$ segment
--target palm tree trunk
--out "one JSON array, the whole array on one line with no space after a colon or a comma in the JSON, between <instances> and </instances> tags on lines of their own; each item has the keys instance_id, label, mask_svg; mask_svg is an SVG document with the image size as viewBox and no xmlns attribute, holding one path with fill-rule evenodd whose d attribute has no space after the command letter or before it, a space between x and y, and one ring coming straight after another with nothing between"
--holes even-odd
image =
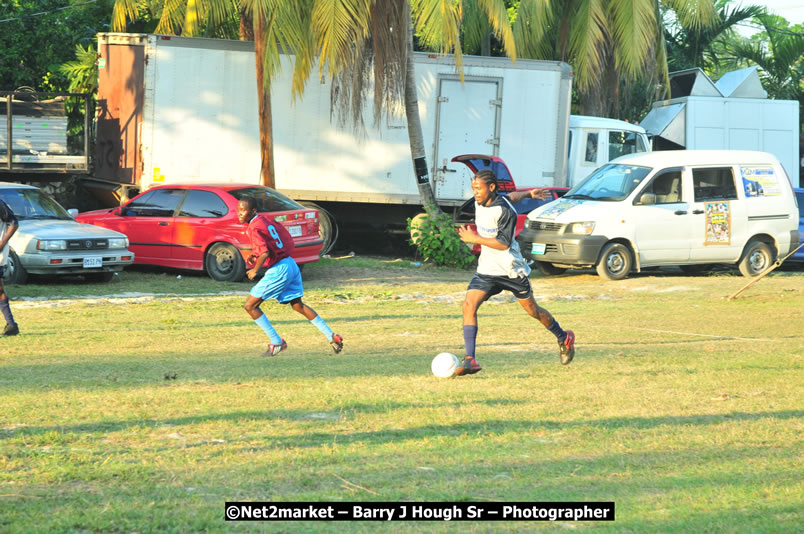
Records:
<instances>
[{"instance_id":1,"label":"palm tree trunk","mask_svg":"<svg viewBox=\"0 0 804 534\"><path fill-rule=\"evenodd\" d=\"M246 11L245 7L241 7L239 12L240 16L239 27L239 40L246 41L254 41L254 31L252 19L248 15Z\"/></svg>"},{"instance_id":2,"label":"palm tree trunk","mask_svg":"<svg viewBox=\"0 0 804 534\"><path fill-rule=\"evenodd\" d=\"M415 71L413 56L413 29L412 20L409 16L408 41L405 74L405 81L404 98L411 154L421 202L426 212L431 216L436 216L440 211L436 202L427 166L418 102Z\"/></svg>"},{"instance_id":3,"label":"palm tree trunk","mask_svg":"<svg viewBox=\"0 0 804 534\"><path fill-rule=\"evenodd\" d=\"M270 94L270 86L265 83L263 58L265 49L265 20L263 16L255 12L254 29L256 72L256 77L258 97L259 126L260 134L261 159L260 180L261 184L273 188L275 188L272 129L272 114Z\"/></svg>"}]
</instances>

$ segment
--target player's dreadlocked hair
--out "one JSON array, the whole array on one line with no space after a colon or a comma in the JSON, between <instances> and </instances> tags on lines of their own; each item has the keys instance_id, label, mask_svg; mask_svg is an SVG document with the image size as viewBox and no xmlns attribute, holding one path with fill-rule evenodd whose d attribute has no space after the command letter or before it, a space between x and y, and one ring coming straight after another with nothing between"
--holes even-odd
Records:
<instances>
[{"instance_id":1,"label":"player's dreadlocked hair","mask_svg":"<svg viewBox=\"0 0 804 534\"><path fill-rule=\"evenodd\" d=\"M486 169L478 172L474 175L473 180L480 180L484 182L488 185L495 185L495 191L498 185L497 178L495 174L492 170Z\"/></svg>"}]
</instances>

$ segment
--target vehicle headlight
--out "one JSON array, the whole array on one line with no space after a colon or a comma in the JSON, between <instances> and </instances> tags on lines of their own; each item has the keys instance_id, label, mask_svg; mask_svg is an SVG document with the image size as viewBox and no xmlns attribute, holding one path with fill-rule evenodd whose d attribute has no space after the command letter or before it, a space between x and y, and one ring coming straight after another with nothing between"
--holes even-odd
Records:
<instances>
[{"instance_id":1,"label":"vehicle headlight","mask_svg":"<svg viewBox=\"0 0 804 534\"><path fill-rule=\"evenodd\" d=\"M569 224L568 229L568 233L575 234L586 235L590 235L593 231L595 227L595 222L589 221L587 222L578 222Z\"/></svg>"},{"instance_id":2,"label":"vehicle headlight","mask_svg":"<svg viewBox=\"0 0 804 534\"><path fill-rule=\"evenodd\" d=\"M54 250L67 250L67 245L66 240L38 240L36 248L39 250L51 251Z\"/></svg>"},{"instance_id":3,"label":"vehicle headlight","mask_svg":"<svg viewBox=\"0 0 804 534\"><path fill-rule=\"evenodd\" d=\"M108 248L113 249L124 249L128 247L128 238L112 238L108 240Z\"/></svg>"}]
</instances>

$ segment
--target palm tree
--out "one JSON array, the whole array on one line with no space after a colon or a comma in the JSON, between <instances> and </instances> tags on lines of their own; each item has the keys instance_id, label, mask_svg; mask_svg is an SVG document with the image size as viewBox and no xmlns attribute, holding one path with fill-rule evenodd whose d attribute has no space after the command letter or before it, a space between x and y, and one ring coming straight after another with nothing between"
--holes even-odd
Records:
<instances>
[{"instance_id":1,"label":"palm tree","mask_svg":"<svg viewBox=\"0 0 804 534\"><path fill-rule=\"evenodd\" d=\"M58 70L70 80L69 91L76 93L94 93L97 89L98 78L97 61L97 53L95 47L89 44L85 49L78 43L75 48L76 60L61 64Z\"/></svg>"},{"instance_id":2,"label":"palm tree","mask_svg":"<svg viewBox=\"0 0 804 534\"><path fill-rule=\"evenodd\" d=\"M514 24L514 33L518 52L522 57L567 61L572 65L575 75L575 86L579 92L583 113L594 115L615 115L619 99L620 80L636 80L647 77L660 84L661 91L666 94L669 82L663 27L666 23L664 15L668 13L685 27L693 29L708 25L715 15L713 0L522 0Z\"/></svg>"},{"instance_id":3,"label":"palm tree","mask_svg":"<svg viewBox=\"0 0 804 534\"><path fill-rule=\"evenodd\" d=\"M342 0L308 0L312 7L311 43L320 55L319 76L327 72L333 77L333 99L340 117L358 128L363 124L362 111L369 79L374 81L374 123L378 123L383 113L389 112L395 102L402 102L405 108L413 167L422 204L431 216L439 212L430 181L419 114L413 51L413 33L427 47L443 53L454 53L458 71L462 73L462 49L460 39L464 5L470 2L442 0ZM473 7L483 13L509 56L515 57L515 45L503 0L474 0Z\"/></svg>"},{"instance_id":4,"label":"palm tree","mask_svg":"<svg viewBox=\"0 0 804 534\"><path fill-rule=\"evenodd\" d=\"M264 88L260 93L260 132L263 149L263 182L273 187L273 175L270 100L270 82L281 66L280 55L283 50L295 53L294 94L300 94L318 56L320 77L326 70L333 79L333 99L337 113L357 127L361 126L366 83L373 75L374 87L374 119L376 124L395 102L404 102L414 170L423 204L428 211L437 210L425 159L425 151L419 116L413 62L413 28L417 31L420 39L430 47L455 54L457 67L461 69L460 27L462 18L462 3L444 0L319 0L241 0L241 29L244 17L253 17L258 87ZM189 36L198 35L203 27L220 26L231 11L231 0L161 0L160 23L155 31ZM513 35L509 26L506 9L502 0L476 0L477 9L485 13L493 29L509 55L515 57ZM113 17L113 29L124 29L126 20L134 20L138 15L138 0L116 0Z\"/></svg>"},{"instance_id":5,"label":"palm tree","mask_svg":"<svg viewBox=\"0 0 804 534\"><path fill-rule=\"evenodd\" d=\"M719 67L721 57L726 54L725 38L734 33L736 25L744 21L764 15L766 11L766 7L757 5L739 6L730 6L726 0L718 0L716 17L712 24L705 27L689 28L681 24L667 24L664 29L664 33L668 51L668 66L670 70L682 70L698 66L708 72L712 72Z\"/></svg>"},{"instance_id":6,"label":"palm tree","mask_svg":"<svg viewBox=\"0 0 804 534\"><path fill-rule=\"evenodd\" d=\"M235 20L232 13L236 13L239 23L237 32L241 39L254 38L259 110L259 123L262 159L261 168L261 182L270 187L275 186L273 156L272 117L270 97L270 83L281 67L280 61L283 46L291 50L309 51L310 47L306 43L308 19L305 15L303 2L290 2L282 0L242 0L239 5L235 0L158 0L154 5L154 9L160 20L154 32L192 37L210 33L219 37L232 37ZM116 0L113 10L113 31L125 31L126 22L135 20L140 17L141 2L137 0ZM306 67L309 55L299 54L296 61Z\"/></svg>"},{"instance_id":7,"label":"palm tree","mask_svg":"<svg viewBox=\"0 0 804 534\"><path fill-rule=\"evenodd\" d=\"M736 59L759 65L763 86L773 98L799 100L804 106L804 36L800 33L788 30L785 20L773 15L761 15L757 17L765 29L763 38L753 41L743 41L733 44L729 49Z\"/></svg>"}]
</instances>

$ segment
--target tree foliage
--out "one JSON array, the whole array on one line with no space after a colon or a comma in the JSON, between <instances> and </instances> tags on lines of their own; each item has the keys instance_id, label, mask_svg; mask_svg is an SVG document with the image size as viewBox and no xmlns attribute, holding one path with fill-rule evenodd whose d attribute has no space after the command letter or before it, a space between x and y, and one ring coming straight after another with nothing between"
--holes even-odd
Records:
<instances>
[{"instance_id":1,"label":"tree foliage","mask_svg":"<svg viewBox=\"0 0 804 534\"><path fill-rule=\"evenodd\" d=\"M568 61L573 68L582 112L589 115L621 117L620 105L622 84L646 81L650 85L658 85L662 94L668 89L668 70L662 26L664 22L659 7L673 12L676 19L689 28L706 27L714 17L713 0L520 0L514 25L514 34L519 55L526 58Z\"/></svg>"},{"instance_id":2,"label":"tree foliage","mask_svg":"<svg viewBox=\"0 0 804 534\"><path fill-rule=\"evenodd\" d=\"M74 59L77 44L86 47L94 45L96 33L110 30L109 23L113 0L100 0L90 3L86 0L0 0L0 88L4 90L12 90L25 86L41 91L65 91L69 89L70 79L59 69L60 65Z\"/></svg>"}]
</instances>

